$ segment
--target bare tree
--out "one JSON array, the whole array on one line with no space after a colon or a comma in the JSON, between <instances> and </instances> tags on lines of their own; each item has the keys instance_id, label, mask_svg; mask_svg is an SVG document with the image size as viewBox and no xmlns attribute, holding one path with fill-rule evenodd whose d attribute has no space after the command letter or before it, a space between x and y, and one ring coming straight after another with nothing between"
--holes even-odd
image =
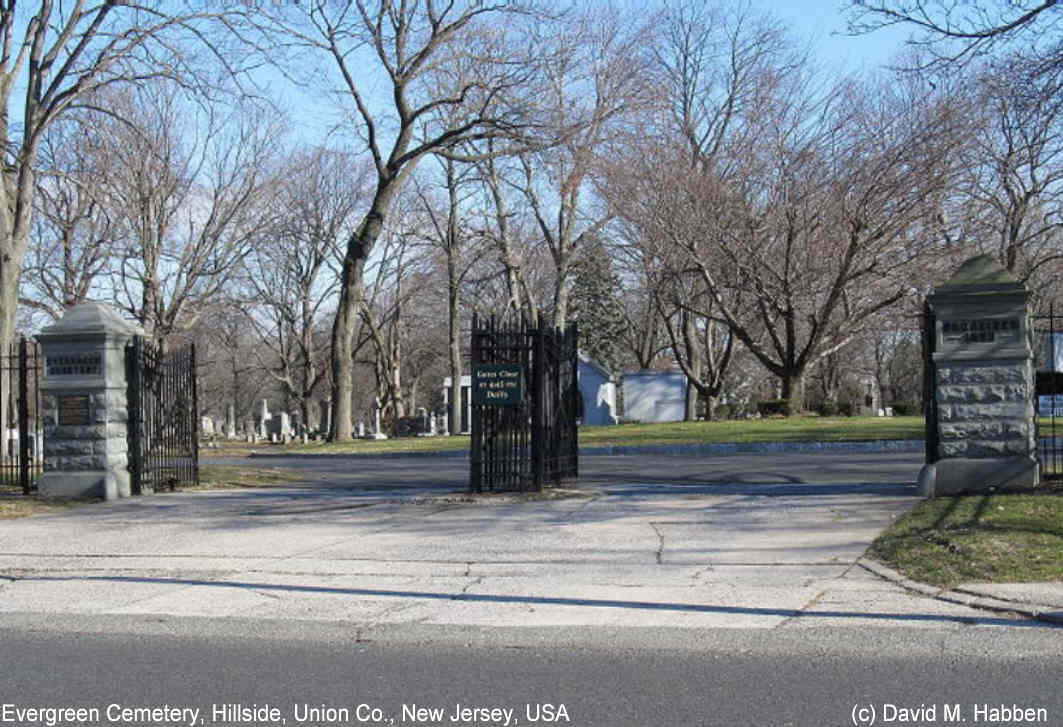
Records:
<instances>
[{"instance_id":1,"label":"bare tree","mask_svg":"<svg viewBox=\"0 0 1063 727\"><path fill-rule=\"evenodd\" d=\"M702 288L701 281L688 274L676 273L670 284L655 289L655 300L670 341L673 355L688 381L685 418L689 422L697 418L699 397L706 402L706 419L713 420L715 402L722 392L728 368L734 352L735 336L733 330L712 313L716 301Z\"/></svg>"},{"instance_id":2,"label":"bare tree","mask_svg":"<svg viewBox=\"0 0 1063 727\"><path fill-rule=\"evenodd\" d=\"M1053 82L1045 77L1031 77L1018 58L1008 64L996 64L982 72L972 93L974 101L965 111L971 121L963 148L958 193L960 208L951 226L961 226L957 241L996 255L1002 265L1038 292L1054 284L1061 270L1063 223L1060 208L1063 201L1063 98Z\"/></svg>"},{"instance_id":3,"label":"bare tree","mask_svg":"<svg viewBox=\"0 0 1063 727\"><path fill-rule=\"evenodd\" d=\"M373 362L377 384L377 395L383 406L390 410L393 431L401 417L406 416L407 406L404 372L411 338L420 336L411 332L411 322L408 315L411 300L424 290L430 287L423 252L416 243L425 235L412 220L412 214L394 218L383 236L380 261L373 272L371 286L364 301L360 316L364 338L357 347L370 343L375 355Z\"/></svg>"},{"instance_id":4,"label":"bare tree","mask_svg":"<svg viewBox=\"0 0 1063 727\"><path fill-rule=\"evenodd\" d=\"M567 322L572 272L581 245L597 236L612 218L607 205L595 198L592 185L598 158L618 135L619 127L630 115L648 106L652 79L644 72L648 33L640 18L622 17L616 10L596 8L580 17L562 40L563 48L546 68L549 80L548 104L564 142L552 148L520 156L522 175L514 182L527 203L554 265L554 281L551 304L552 325L562 329ZM564 135L560 130L575 128L579 130Z\"/></svg>"},{"instance_id":5,"label":"bare tree","mask_svg":"<svg viewBox=\"0 0 1063 727\"><path fill-rule=\"evenodd\" d=\"M912 28L918 35L908 42L929 52L930 64L943 65L961 63L971 58L988 53L1000 46L1012 43L1026 45L1024 54L1041 69L1057 68L1063 60L1063 47L1059 33L1063 15L1057 0L1010 0L1003 2L981 0L959 3L949 0L854 0L849 25L851 33L867 33L883 27L902 25Z\"/></svg>"},{"instance_id":6,"label":"bare tree","mask_svg":"<svg viewBox=\"0 0 1063 727\"><path fill-rule=\"evenodd\" d=\"M203 24L214 16L208 13L173 14L157 7L110 2L91 4L78 0L66 4L43 0L28 17L14 0L0 1L0 144L6 157L0 189L0 318L0 349L11 340L20 278L31 232L38 159L43 139L48 128L72 108L97 94L101 89L128 83L139 83L151 77L167 77L192 82L195 56L187 40L206 41L210 36ZM231 70L224 54L217 54L223 67Z\"/></svg>"},{"instance_id":7,"label":"bare tree","mask_svg":"<svg viewBox=\"0 0 1063 727\"><path fill-rule=\"evenodd\" d=\"M949 111L930 97L917 104L894 98L884 88L843 85L824 98L797 94L794 86L742 123L755 124L752 147L744 143L730 147L723 168L741 169L740 173L697 174L679 182L670 171L682 161L664 150L633 175L643 180L641 196L631 199L630 209L645 225L645 237L681 251L687 271L698 275L713 303L711 315L726 323L738 340L782 382L782 396L802 405L802 375L819 359L849 344L877 313L911 294L913 262L925 258L934 243L929 224L937 209L932 203L949 174L948 160L952 142Z\"/></svg>"},{"instance_id":8,"label":"bare tree","mask_svg":"<svg viewBox=\"0 0 1063 727\"><path fill-rule=\"evenodd\" d=\"M44 311L54 320L62 316L64 310L87 299L95 283L106 272L120 229L113 219L101 192L110 161L106 146L90 118L83 117L50 126L43 138L36 192L34 196L35 212L32 240L25 263L21 302Z\"/></svg>"},{"instance_id":9,"label":"bare tree","mask_svg":"<svg viewBox=\"0 0 1063 727\"><path fill-rule=\"evenodd\" d=\"M328 90L347 103L349 128L372 160L376 183L368 211L347 242L332 337L332 358L335 411L332 439L350 439L354 335L363 308L365 267L383 231L392 205L413 169L424 156L434 153L454 153L464 142L494 137L513 140L533 122L530 103L536 58L520 35L520 20L532 11L529 3L505 0L437 4L428 0L350 0L338 3L313 0L306 4L285 4L274 11L255 10L248 21L274 36L261 47L276 58L278 44L299 50L303 67L307 51L330 66L339 83ZM387 88L386 103L369 94L376 82Z\"/></svg>"},{"instance_id":10,"label":"bare tree","mask_svg":"<svg viewBox=\"0 0 1063 727\"><path fill-rule=\"evenodd\" d=\"M108 181L106 191L113 214L126 228L125 244L112 275L117 300L162 344L176 331L193 326L203 310L203 304L216 297L241 269L240 263L256 241L272 227L269 198L277 192L272 166L280 127L264 122L262 111L240 110L225 118L212 110L199 119L192 108L182 106L180 96L164 86L144 87L113 102L123 104L124 120L110 124L112 149L119 169Z\"/></svg>"},{"instance_id":11,"label":"bare tree","mask_svg":"<svg viewBox=\"0 0 1063 727\"><path fill-rule=\"evenodd\" d=\"M461 325L462 315L462 292L465 281L475 259L470 248L475 240L474 235L463 218L462 210L468 208L471 197L479 191L474 178L475 167L468 165L459 170L454 159L439 157L443 174L441 191L445 196L445 200L434 199L423 183L418 186L418 195L421 207L428 221L428 243L441 252L446 275L447 323L447 346L451 383L450 396L450 431L456 433L463 431L461 399L462 357Z\"/></svg>"},{"instance_id":12,"label":"bare tree","mask_svg":"<svg viewBox=\"0 0 1063 727\"><path fill-rule=\"evenodd\" d=\"M274 202L278 216L272 229L254 246L246 260L246 275L248 319L257 328L271 355L267 367L281 388L288 408L298 407L303 424L310 425L312 397L328 376L328 336L324 318L337 287L342 245L349 235L367 192L363 184L369 175L367 168L358 174L359 164L347 154L319 147L292 155L280 176L279 193Z\"/></svg>"}]
</instances>

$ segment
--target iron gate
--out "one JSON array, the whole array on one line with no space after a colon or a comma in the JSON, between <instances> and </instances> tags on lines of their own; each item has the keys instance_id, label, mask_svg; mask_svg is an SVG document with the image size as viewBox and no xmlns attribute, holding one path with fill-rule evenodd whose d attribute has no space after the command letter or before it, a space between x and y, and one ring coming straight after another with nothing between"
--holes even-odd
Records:
<instances>
[{"instance_id":1,"label":"iron gate","mask_svg":"<svg viewBox=\"0 0 1063 727\"><path fill-rule=\"evenodd\" d=\"M131 492L136 495L199 482L198 445L198 411L195 348L194 343L168 354L138 335L126 348L129 420L128 425L129 467L131 474Z\"/></svg>"},{"instance_id":2,"label":"iron gate","mask_svg":"<svg viewBox=\"0 0 1063 727\"><path fill-rule=\"evenodd\" d=\"M578 331L572 324L563 331L532 325L523 316L505 321L492 317L484 321L474 314L471 339L471 363L473 374L470 474L470 491L539 491L547 484L560 485L561 479L578 477L578 441L577 422L581 400L577 380ZM505 405L486 405L476 400L477 369L484 365L504 365L520 371L520 398Z\"/></svg>"},{"instance_id":3,"label":"iron gate","mask_svg":"<svg viewBox=\"0 0 1063 727\"><path fill-rule=\"evenodd\" d=\"M938 408L936 398L936 368L933 357L936 346L936 317L929 300L924 300L922 336L923 368L923 403L925 423L925 463L931 464L939 460Z\"/></svg>"},{"instance_id":4,"label":"iron gate","mask_svg":"<svg viewBox=\"0 0 1063 727\"><path fill-rule=\"evenodd\" d=\"M1034 405L1038 418L1038 454L1041 471L1041 478L1046 480L1063 479L1063 365L1063 331L1058 330L1053 306L1050 306L1048 315L1034 316L1034 339L1036 343L1044 342L1043 349L1034 350L1037 357L1037 367Z\"/></svg>"},{"instance_id":5,"label":"iron gate","mask_svg":"<svg viewBox=\"0 0 1063 727\"><path fill-rule=\"evenodd\" d=\"M0 455L0 489L20 489L23 494L29 494L37 489L37 483L43 462L39 383L41 376L41 358L38 344L23 337L0 357L0 404L6 411Z\"/></svg>"}]
</instances>

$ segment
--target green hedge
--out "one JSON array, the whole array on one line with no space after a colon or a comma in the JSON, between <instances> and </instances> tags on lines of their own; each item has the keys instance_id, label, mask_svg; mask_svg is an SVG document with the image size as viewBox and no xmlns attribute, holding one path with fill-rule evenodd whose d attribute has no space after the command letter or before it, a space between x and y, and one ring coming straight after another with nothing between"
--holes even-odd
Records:
<instances>
[{"instance_id":1,"label":"green hedge","mask_svg":"<svg viewBox=\"0 0 1063 727\"><path fill-rule=\"evenodd\" d=\"M778 399L774 400L757 401L757 411L762 417L777 416L790 416L792 412L791 403L791 399Z\"/></svg>"},{"instance_id":2,"label":"green hedge","mask_svg":"<svg viewBox=\"0 0 1063 727\"><path fill-rule=\"evenodd\" d=\"M922 408L920 402L910 401L897 401L890 405L895 416L914 416L922 413Z\"/></svg>"}]
</instances>

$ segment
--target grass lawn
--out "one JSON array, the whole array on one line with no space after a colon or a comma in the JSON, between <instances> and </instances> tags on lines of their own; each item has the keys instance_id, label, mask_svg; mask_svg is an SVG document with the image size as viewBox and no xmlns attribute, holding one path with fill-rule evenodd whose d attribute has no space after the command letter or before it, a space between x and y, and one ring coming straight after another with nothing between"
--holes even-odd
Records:
<instances>
[{"instance_id":1,"label":"grass lawn","mask_svg":"<svg viewBox=\"0 0 1063 727\"><path fill-rule=\"evenodd\" d=\"M924 435L924 421L922 417L855 417L851 418L793 417L741 421L681 422L654 424L630 424L581 428L579 434L581 446L667 445L736 442L798 441L833 441L885 439L921 439ZM202 455L245 455L253 451L267 453L378 453L457 450L468 450L470 442L467 436L415 437L377 441L361 440L338 443L320 443L280 445L219 442L218 449L201 449Z\"/></svg>"},{"instance_id":2,"label":"grass lawn","mask_svg":"<svg viewBox=\"0 0 1063 727\"><path fill-rule=\"evenodd\" d=\"M294 481L306 480L305 476L296 472L258 467L230 466L208 466L201 466L200 475L200 485L196 487L183 487L179 489L192 491L282 485ZM101 502L101 498L68 498L60 499L44 498L37 494L23 495L21 488L0 484L0 520L57 512L76 506Z\"/></svg>"},{"instance_id":3,"label":"grass lawn","mask_svg":"<svg viewBox=\"0 0 1063 727\"><path fill-rule=\"evenodd\" d=\"M40 514L58 512L76 506L101 501L97 498L88 498L53 500L43 498L37 495L22 496L20 488L16 493L0 489L0 520L16 518Z\"/></svg>"},{"instance_id":4,"label":"grass lawn","mask_svg":"<svg viewBox=\"0 0 1063 727\"><path fill-rule=\"evenodd\" d=\"M304 481L307 477L297 471L243 466L225 466L203 465L200 468L200 483L198 487L182 487L181 490L206 490L263 487L274 485L283 485L295 481Z\"/></svg>"},{"instance_id":5,"label":"grass lawn","mask_svg":"<svg viewBox=\"0 0 1063 727\"><path fill-rule=\"evenodd\" d=\"M926 500L904 515L872 544L869 555L915 580L947 588L965 582L1034 582L1063 580L1063 486L1057 485L1036 494L999 494L956 496Z\"/></svg>"}]
</instances>

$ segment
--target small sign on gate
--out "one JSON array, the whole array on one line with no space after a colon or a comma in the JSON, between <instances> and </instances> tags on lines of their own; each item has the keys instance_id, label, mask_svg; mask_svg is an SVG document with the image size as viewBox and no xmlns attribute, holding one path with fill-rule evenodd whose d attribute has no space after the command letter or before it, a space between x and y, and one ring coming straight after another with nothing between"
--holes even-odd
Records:
<instances>
[{"instance_id":1,"label":"small sign on gate","mask_svg":"<svg viewBox=\"0 0 1063 727\"><path fill-rule=\"evenodd\" d=\"M479 364L474 367L472 379L472 403L481 406L519 406L523 401L523 367L519 364Z\"/></svg>"}]
</instances>

